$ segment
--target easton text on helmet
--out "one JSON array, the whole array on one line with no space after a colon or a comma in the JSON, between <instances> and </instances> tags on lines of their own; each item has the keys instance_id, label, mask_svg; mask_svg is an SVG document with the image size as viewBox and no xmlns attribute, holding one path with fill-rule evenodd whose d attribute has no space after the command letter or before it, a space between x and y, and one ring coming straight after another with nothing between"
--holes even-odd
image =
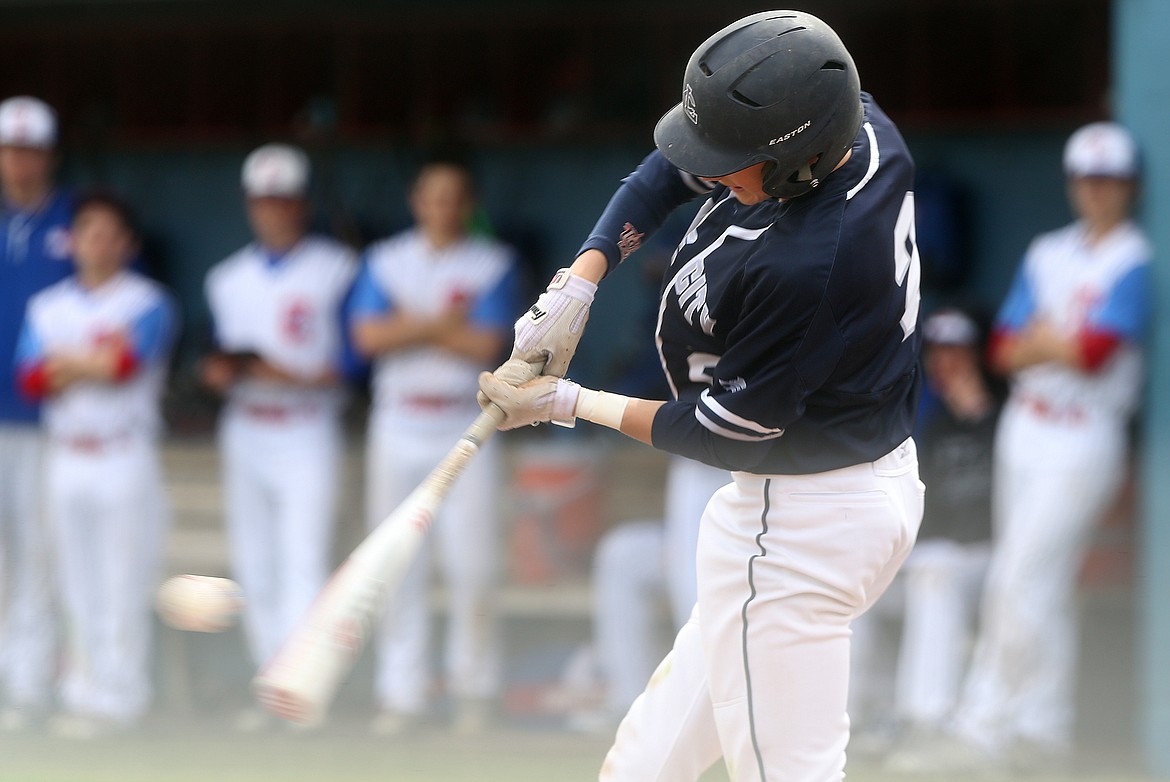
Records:
<instances>
[{"instance_id":1,"label":"easton text on helmet","mask_svg":"<svg viewBox=\"0 0 1170 782\"><path fill-rule=\"evenodd\" d=\"M781 136L771 139L768 143L769 146L784 142L799 134L810 127L813 121L810 119L795 129Z\"/></svg>"}]
</instances>

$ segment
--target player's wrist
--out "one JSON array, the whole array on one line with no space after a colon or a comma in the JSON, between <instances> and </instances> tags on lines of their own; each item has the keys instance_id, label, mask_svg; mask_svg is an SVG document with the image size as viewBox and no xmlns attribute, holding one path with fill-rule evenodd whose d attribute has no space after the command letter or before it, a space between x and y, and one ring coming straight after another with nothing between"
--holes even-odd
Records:
<instances>
[{"instance_id":1,"label":"player's wrist","mask_svg":"<svg viewBox=\"0 0 1170 782\"><path fill-rule=\"evenodd\" d=\"M588 305L593 302L598 286L597 282L584 275L577 273L570 268L561 268L554 276L546 290L550 293L558 290L564 295Z\"/></svg>"},{"instance_id":2,"label":"player's wrist","mask_svg":"<svg viewBox=\"0 0 1170 782\"><path fill-rule=\"evenodd\" d=\"M627 396L579 387L574 408L575 416L615 430L620 432L627 405L631 399Z\"/></svg>"},{"instance_id":3,"label":"player's wrist","mask_svg":"<svg viewBox=\"0 0 1170 782\"><path fill-rule=\"evenodd\" d=\"M574 428L576 424L576 409L580 393L582 389L580 385L570 380L558 379L556 385L550 413L550 422L554 424L568 428Z\"/></svg>"},{"instance_id":4,"label":"player's wrist","mask_svg":"<svg viewBox=\"0 0 1170 782\"><path fill-rule=\"evenodd\" d=\"M574 261L570 267L571 274L585 279L595 284L599 283L608 272L609 262L605 254L600 250L592 248L581 253Z\"/></svg>"}]
</instances>

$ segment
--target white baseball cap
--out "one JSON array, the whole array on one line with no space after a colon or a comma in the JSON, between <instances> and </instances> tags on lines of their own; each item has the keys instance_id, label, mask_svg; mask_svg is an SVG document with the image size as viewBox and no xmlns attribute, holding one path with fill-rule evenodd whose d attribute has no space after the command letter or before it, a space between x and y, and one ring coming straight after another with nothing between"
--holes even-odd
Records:
<instances>
[{"instance_id":1,"label":"white baseball cap","mask_svg":"<svg viewBox=\"0 0 1170 782\"><path fill-rule=\"evenodd\" d=\"M27 96L15 96L0 102L0 145L47 149L54 147L57 139L57 125L56 114L50 106L39 99Z\"/></svg>"},{"instance_id":2,"label":"white baseball cap","mask_svg":"<svg viewBox=\"0 0 1170 782\"><path fill-rule=\"evenodd\" d=\"M1072 134L1065 145L1064 154L1064 168L1066 175L1079 177L1090 176L1100 176L1127 179L1136 178L1138 174L1138 153L1136 143L1127 130L1117 123L1109 122L1098 122L1084 126Z\"/></svg>"},{"instance_id":3,"label":"white baseball cap","mask_svg":"<svg viewBox=\"0 0 1170 782\"><path fill-rule=\"evenodd\" d=\"M944 307L927 318L923 326L923 338L925 342L936 345L973 346L979 342L980 330L974 319L958 309Z\"/></svg>"},{"instance_id":4,"label":"white baseball cap","mask_svg":"<svg viewBox=\"0 0 1170 782\"><path fill-rule=\"evenodd\" d=\"M308 157L301 149L284 144L270 144L259 147L247 156L242 169L241 182L246 195L253 197L299 197L307 193L310 168Z\"/></svg>"}]
</instances>

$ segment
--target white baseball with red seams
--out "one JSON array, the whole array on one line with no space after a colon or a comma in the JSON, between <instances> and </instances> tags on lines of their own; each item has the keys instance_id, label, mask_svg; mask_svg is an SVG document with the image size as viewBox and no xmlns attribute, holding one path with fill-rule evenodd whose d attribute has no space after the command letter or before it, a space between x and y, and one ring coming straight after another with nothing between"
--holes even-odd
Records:
<instances>
[{"instance_id":1,"label":"white baseball with red seams","mask_svg":"<svg viewBox=\"0 0 1170 782\"><path fill-rule=\"evenodd\" d=\"M222 632L234 625L244 604L243 592L237 583L227 578L185 574L171 577L160 586L156 596L156 607L161 617L168 625L177 629L198 632Z\"/></svg>"}]
</instances>

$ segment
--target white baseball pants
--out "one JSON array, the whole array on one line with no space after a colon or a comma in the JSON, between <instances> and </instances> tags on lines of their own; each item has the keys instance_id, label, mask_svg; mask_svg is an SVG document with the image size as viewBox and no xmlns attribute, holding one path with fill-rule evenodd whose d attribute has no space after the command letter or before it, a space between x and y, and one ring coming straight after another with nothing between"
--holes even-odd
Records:
<instances>
[{"instance_id":1,"label":"white baseball pants","mask_svg":"<svg viewBox=\"0 0 1170 782\"><path fill-rule=\"evenodd\" d=\"M703 515L698 543L698 608L676 638L675 645L620 726L598 778L610 782L693 782L722 755L734 782L832 782L842 779L850 725L845 711L849 672L850 622L876 600L890 582L912 546L922 514L923 496L913 440L877 461L823 473L797 476L734 474L734 483L716 492Z\"/></svg>"},{"instance_id":2,"label":"white baseball pants","mask_svg":"<svg viewBox=\"0 0 1170 782\"><path fill-rule=\"evenodd\" d=\"M46 457L46 509L53 534L67 633L67 651L61 691L61 703L68 712L130 722L143 716L151 699L150 660L153 593L158 580L169 517L162 472L155 442L147 436L130 435L101 442L92 441L83 449L50 441Z\"/></svg>"},{"instance_id":3,"label":"white baseball pants","mask_svg":"<svg viewBox=\"0 0 1170 782\"><path fill-rule=\"evenodd\" d=\"M377 648L376 696L382 708L415 715L426 708L431 682L429 589L433 559L440 565L446 585L448 617L444 663L447 691L458 698L488 698L498 695L501 677L500 645L493 594L498 578L499 540L498 505L502 477L497 442L488 440L450 490L433 523L429 537L396 593L392 596L378 631ZM374 420L369 431L367 463L367 505L371 529L400 504L457 442L469 420L448 431L400 431Z\"/></svg>"},{"instance_id":4,"label":"white baseball pants","mask_svg":"<svg viewBox=\"0 0 1170 782\"><path fill-rule=\"evenodd\" d=\"M1093 528L1119 490L1124 474L1126 443L1123 427L1111 421L1089 420L1073 423L1040 417L1022 405L1009 403L1002 417L996 439L993 492L994 542L983 601L981 628L956 725L959 734L993 752L1018 739L1041 742L1057 749L1070 746L1073 727L1078 638L1076 580Z\"/></svg>"},{"instance_id":5,"label":"white baseball pants","mask_svg":"<svg viewBox=\"0 0 1170 782\"><path fill-rule=\"evenodd\" d=\"M0 688L9 703L20 708L43 709L48 707L56 671L56 638L52 605L52 573L50 547L41 507L42 465L42 432L37 426L0 424Z\"/></svg>"},{"instance_id":6,"label":"white baseball pants","mask_svg":"<svg viewBox=\"0 0 1170 782\"><path fill-rule=\"evenodd\" d=\"M252 657L257 667L263 665L277 650L321 590L330 570L342 450L342 435L339 423L332 414L299 415L281 421L252 417L243 412L227 412L220 426L221 461L226 520L234 575L246 596L244 625Z\"/></svg>"}]
</instances>

